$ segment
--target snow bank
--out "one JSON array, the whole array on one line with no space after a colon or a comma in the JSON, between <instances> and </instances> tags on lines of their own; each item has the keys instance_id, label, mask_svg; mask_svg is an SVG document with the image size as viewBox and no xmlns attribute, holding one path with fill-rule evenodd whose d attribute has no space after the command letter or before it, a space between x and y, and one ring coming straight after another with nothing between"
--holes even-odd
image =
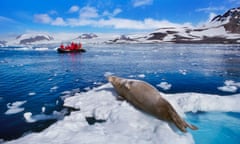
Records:
<instances>
[{"instance_id":1,"label":"snow bank","mask_svg":"<svg viewBox=\"0 0 240 144\"><path fill-rule=\"evenodd\" d=\"M106 144L110 143L119 144L126 144L124 143L133 144L153 144L157 143L166 144L174 144L178 143L185 144L194 144L193 136L189 133L184 134L180 133L175 129L171 127L168 123L159 120L136 109L131 105L125 101L120 101L116 100L116 94L112 86L109 83L102 86L83 93L77 93L72 97L65 97L64 105L68 107L73 107L81 110L70 113L72 114L65 117L63 120L59 121L40 133L33 133L13 141L7 142L9 144L26 144L34 143L68 144L82 143L89 144ZM211 111L227 111L240 112L240 106L238 103L240 100L240 94L226 97L216 95L212 95L193 93L184 93L180 94L162 94L175 108L182 116L184 112ZM91 117L96 119L95 123L91 125L87 122L87 118Z\"/></svg>"}]
</instances>

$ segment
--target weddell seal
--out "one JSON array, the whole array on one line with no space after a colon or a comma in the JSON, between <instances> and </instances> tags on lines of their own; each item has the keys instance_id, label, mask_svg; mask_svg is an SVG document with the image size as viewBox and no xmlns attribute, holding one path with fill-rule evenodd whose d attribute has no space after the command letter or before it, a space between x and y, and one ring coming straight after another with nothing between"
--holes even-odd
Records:
<instances>
[{"instance_id":1,"label":"weddell seal","mask_svg":"<svg viewBox=\"0 0 240 144\"><path fill-rule=\"evenodd\" d=\"M163 120L167 122L174 123L178 129L179 128L182 132L187 132L186 128L188 127L193 130L197 130L198 129L196 126L189 124L179 116L175 110L168 101L161 96L158 90L151 85L143 81L130 79L126 79L114 76L108 76L107 78L108 80L113 86L119 96L126 100L137 108L143 111L152 115L161 120Z\"/></svg>"}]
</instances>

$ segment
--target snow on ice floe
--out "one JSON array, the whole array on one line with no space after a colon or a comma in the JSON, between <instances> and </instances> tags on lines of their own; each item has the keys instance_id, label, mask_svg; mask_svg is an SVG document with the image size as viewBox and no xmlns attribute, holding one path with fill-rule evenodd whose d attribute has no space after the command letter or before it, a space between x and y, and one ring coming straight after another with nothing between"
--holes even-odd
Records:
<instances>
[{"instance_id":1,"label":"snow on ice floe","mask_svg":"<svg viewBox=\"0 0 240 144\"><path fill-rule=\"evenodd\" d=\"M116 94L110 84L107 84L89 91L88 92L78 93L73 97L69 97L65 99L64 105L70 107L81 108L81 110L79 111L72 112L71 115L67 116L62 120L57 122L45 130L39 133L33 133L13 141L7 142L8 143L19 143L17 144L26 143L50 143L67 144L84 143L93 144L98 143L102 144L111 143L126 143L130 144L141 143L152 144L160 142L164 144L182 143L186 144L190 144L194 143L193 139L190 133L182 134L177 133L171 129L167 123L163 122L152 117L137 110L131 105L124 101L116 101ZM105 122L100 123L96 123L90 126L86 120L86 117L93 117L98 120L105 120ZM29 118L32 113L28 113Z\"/></svg>"},{"instance_id":2,"label":"snow on ice floe","mask_svg":"<svg viewBox=\"0 0 240 144\"><path fill-rule=\"evenodd\" d=\"M233 93L237 92L238 88L240 88L240 82L235 82L232 80L227 80L223 83L226 85L219 87L218 86L218 90L226 92L232 92Z\"/></svg>"},{"instance_id":3,"label":"snow on ice floe","mask_svg":"<svg viewBox=\"0 0 240 144\"><path fill-rule=\"evenodd\" d=\"M64 101L64 106L73 107L81 110L73 112L62 120L57 122L45 130L39 133L33 133L13 141L7 142L11 144L50 143L67 144L84 143L93 144L98 143L102 144L109 143L124 143L133 144L137 143L154 144L161 142L161 144L174 144L178 143L187 144L191 144L195 143L193 138L190 133L183 134L176 131L170 127L167 123L141 112L125 101L120 101L116 100L117 95L110 83L93 89L87 92L77 93L72 97L67 97ZM180 115L184 116L184 112L210 111L231 112L240 112L240 106L238 102L240 101L240 94L229 96L210 95L206 94L194 93L167 94L161 93L163 97L164 97L170 102ZM98 123L91 125L87 122L86 117L93 117L98 120L104 120L104 122Z\"/></svg>"},{"instance_id":4,"label":"snow on ice floe","mask_svg":"<svg viewBox=\"0 0 240 144\"><path fill-rule=\"evenodd\" d=\"M15 101L17 102L9 103L7 105L8 110L4 113L7 115L9 115L19 113L25 110L23 109L25 108L20 107L28 101Z\"/></svg>"}]
</instances>

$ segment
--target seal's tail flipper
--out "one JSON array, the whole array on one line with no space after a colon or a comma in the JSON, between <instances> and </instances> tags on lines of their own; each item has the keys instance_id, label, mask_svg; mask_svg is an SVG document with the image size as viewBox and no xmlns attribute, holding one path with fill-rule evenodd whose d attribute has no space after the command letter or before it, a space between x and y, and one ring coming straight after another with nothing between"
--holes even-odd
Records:
<instances>
[{"instance_id":1,"label":"seal's tail flipper","mask_svg":"<svg viewBox=\"0 0 240 144\"><path fill-rule=\"evenodd\" d=\"M193 130L197 130L198 128L195 126L191 124L189 124L178 115L176 111L175 111L171 105L169 106L172 108L169 108L169 111L172 122L183 132L187 132L186 128L188 127Z\"/></svg>"}]
</instances>

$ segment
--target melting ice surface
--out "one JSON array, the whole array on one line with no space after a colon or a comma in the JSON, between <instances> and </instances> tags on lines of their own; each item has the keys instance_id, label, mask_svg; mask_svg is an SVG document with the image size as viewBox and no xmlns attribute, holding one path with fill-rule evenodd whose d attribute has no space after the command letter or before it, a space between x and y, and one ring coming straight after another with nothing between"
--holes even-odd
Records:
<instances>
[{"instance_id":1,"label":"melting ice surface","mask_svg":"<svg viewBox=\"0 0 240 144\"><path fill-rule=\"evenodd\" d=\"M123 44L119 45L86 45L87 53L59 55L54 49L13 48L0 48L0 118L0 122L4 125L0 125L0 140L17 139L6 143L104 143L147 143L152 144L156 143L169 144L173 143L220 144L238 144L240 135L240 110L239 106L240 80L240 50L238 45L191 45L159 44L136 44L128 45ZM109 85L103 75L113 74L120 76L143 80L149 82L161 91L163 96L171 102L181 116L184 116L187 121L199 127L199 130L183 134L177 131L166 123L139 111L126 102L116 100L116 94L110 84ZM69 116L62 117L65 112L61 110L61 99L65 99L64 104L81 110L72 112ZM40 132L30 132L39 127L47 128ZM89 119L94 119L90 126ZM22 135L23 137L16 139Z\"/></svg>"}]
</instances>

